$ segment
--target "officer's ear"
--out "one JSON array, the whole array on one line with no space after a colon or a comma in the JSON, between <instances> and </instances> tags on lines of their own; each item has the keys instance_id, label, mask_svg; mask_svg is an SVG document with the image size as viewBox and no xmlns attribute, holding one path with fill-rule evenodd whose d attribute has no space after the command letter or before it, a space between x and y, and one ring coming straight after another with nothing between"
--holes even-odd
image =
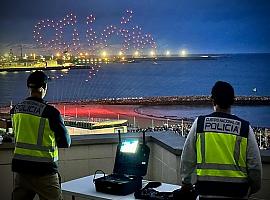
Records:
<instances>
[{"instance_id":1,"label":"officer's ear","mask_svg":"<svg viewBox=\"0 0 270 200\"><path fill-rule=\"evenodd\" d=\"M45 90L47 90L47 83L44 83L45 84L41 87Z\"/></svg>"},{"instance_id":2,"label":"officer's ear","mask_svg":"<svg viewBox=\"0 0 270 200\"><path fill-rule=\"evenodd\" d=\"M213 106L216 106L217 105L215 100L212 95L210 98Z\"/></svg>"},{"instance_id":3,"label":"officer's ear","mask_svg":"<svg viewBox=\"0 0 270 200\"><path fill-rule=\"evenodd\" d=\"M43 89L41 88L43 87L37 88L31 88L29 87L30 94L31 93L41 93Z\"/></svg>"},{"instance_id":4,"label":"officer's ear","mask_svg":"<svg viewBox=\"0 0 270 200\"><path fill-rule=\"evenodd\" d=\"M42 98L44 98L47 92L47 84L45 84L40 88L42 93Z\"/></svg>"}]
</instances>

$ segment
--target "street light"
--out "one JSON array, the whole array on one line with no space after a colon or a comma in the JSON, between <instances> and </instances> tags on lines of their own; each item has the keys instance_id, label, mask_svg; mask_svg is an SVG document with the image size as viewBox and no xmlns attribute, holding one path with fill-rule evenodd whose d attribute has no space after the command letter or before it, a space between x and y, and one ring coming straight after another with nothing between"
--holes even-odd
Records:
<instances>
[{"instance_id":1,"label":"street light","mask_svg":"<svg viewBox=\"0 0 270 200\"><path fill-rule=\"evenodd\" d=\"M181 49L180 56L185 57L187 55L187 51L183 49L182 51Z\"/></svg>"},{"instance_id":2,"label":"street light","mask_svg":"<svg viewBox=\"0 0 270 200\"><path fill-rule=\"evenodd\" d=\"M102 52L102 57L106 57L107 56L107 52L105 51Z\"/></svg>"},{"instance_id":3,"label":"street light","mask_svg":"<svg viewBox=\"0 0 270 200\"><path fill-rule=\"evenodd\" d=\"M136 58L137 57L139 56L139 52L137 51L136 50L134 54Z\"/></svg>"},{"instance_id":4,"label":"street light","mask_svg":"<svg viewBox=\"0 0 270 200\"><path fill-rule=\"evenodd\" d=\"M152 57L155 56L155 52L153 51L154 50L150 51L150 54Z\"/></svg>"}]
</instances>

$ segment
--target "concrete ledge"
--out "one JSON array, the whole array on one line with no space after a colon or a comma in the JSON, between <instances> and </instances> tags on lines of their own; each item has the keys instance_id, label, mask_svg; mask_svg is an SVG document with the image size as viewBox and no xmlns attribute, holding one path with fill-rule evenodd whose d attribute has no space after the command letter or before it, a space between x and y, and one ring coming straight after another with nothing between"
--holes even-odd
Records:
<instances>
[{"instance_id":1,"label":"concrete ledge","mask_svg":"<svg viewBox=\"0 0 270 200\"><path fill-rule=\"evenodd\" d=\"M180 136L173 132L151 132L150 134L149 132L150 140L150 141L160 145L162 147L172 153L176 155L176 156L180 156L182 152L183 147L185 142L185 138Z\"/></svg>"},{"instance_id":2,"label":"concrete ledge","mask_svg":"<svg viewBox=\"0 0 270 200\"><path fill-rule=\"evenodd\" d=\"M117 134L91 134L88 135L84 135L72 136L72 146L80 145L99 144L117 144L119 140ZM121 135L121 139L132 138L141 138L142 140L142 134L140 133L126 133ZM148 134L146 134L146 141L147 143L150 139L150 135Z\"/></svg>"},{"instance_id":3,"label":"concrete ledge","mask_svg":"<svg viewBox=\"0 0 270 200\"><path fill-rule=\"evenodd\" d=\"M14 148L14 143L0 142L0 149L10 149Z\"/></svg>"},{"instance_id":4,"label":"concrete ledge","mask_svg":"<svg viewBox=\"0 0 270 200\"><path fill-rule=\"evenodd\" d=\"M180 136L175 133L171 131L166 131L162 132L147 132L146 135L146 142L151 142L155 143L159 145L170 152L176 155L176 156L180 156L185 142L185 138ZM119 140L117 134L92 134L90 135L84 135L72 136L72 146L84 145L99 144L117 144ZM263 164L264 163L270 163L270 150L261 150L260 152L261 154ZM142 141L142 133L126 133L121 135L122 139L131 138L140 138ZM0 142L0 149L10 149L14 148L14 143L4 143Z\"/></svg>"},{"instance_id":5,"label":"concrete ledge","mask_svg":"<svg viewBox=\"0 0 270 200\"><path fill-rule=\"evenodd\" d=\"M260 150L261 157L262 161L262 163L270 163L270 150Z\"/></svg>"}]
</instances>

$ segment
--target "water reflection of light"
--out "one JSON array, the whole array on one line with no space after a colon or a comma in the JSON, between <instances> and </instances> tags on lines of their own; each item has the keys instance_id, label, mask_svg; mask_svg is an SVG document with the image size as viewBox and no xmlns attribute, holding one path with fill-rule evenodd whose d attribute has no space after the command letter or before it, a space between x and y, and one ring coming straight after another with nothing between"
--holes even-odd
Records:
<instances>
[{"instance_id":1,"label":"water reflection of light","mask_svg":"<svg viewBox=\"0 0 270 200\"><path fill-rule=\"evenodd\" d=\"M68 69L63 69L60 71L64 72L68 72L70 70Z\"/></svg>"},{"instance_id":2,"label":"water reflection of light","mask_svg":"<svg viewBox=\"0 0 270 200\"><path fill-rule=\"evenodd\" d=\"M187 50L184 49L180 51L180 56L183 57L187 56Z\"/></svg>"},{"instance_id":3,"label":"water reflection of light","mask_svg":"<svg viewBox=\"0 0 270 200\"><path fill-rule=\"evenodd\" d=\"M32 71L25 71L26 73L30 73Z\"/></svg>"},{"instance_id":4,"label":"water reflection of light","mask_svg":"<svg viewBox=\"0 0 270 200\"><path fill-rule=\"evenodd\" d=\"M4 75L8 73L7 71L4 71L0 72L0 74Z\"/></svg>"},{"instance_id":5,"label":"water reflection of light","mask_svg":"<svg viewBox=\"0 0 270 200\"><path fill-rule=\"evenodd\" d=\"M55 72L57 70L50 70L51 72Z\"/></svg>"}]
</instances>

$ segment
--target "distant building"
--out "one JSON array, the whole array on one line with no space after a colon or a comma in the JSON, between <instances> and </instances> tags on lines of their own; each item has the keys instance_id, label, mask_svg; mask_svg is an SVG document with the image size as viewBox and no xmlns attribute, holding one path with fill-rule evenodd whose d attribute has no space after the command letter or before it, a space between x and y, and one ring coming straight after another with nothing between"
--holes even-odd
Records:
<instances>
[{"instance_id":1,"label":"distant building","mask_svg":"<svg viewBox=\"0 0 270 200\"><path fill-rule=\"evenodd\" d=\"M11 118L10 114L6 113L0 113L0 129L4 129L6 133L12 132L10 130L12 127Z\"/></svg>"}]
</instances>

